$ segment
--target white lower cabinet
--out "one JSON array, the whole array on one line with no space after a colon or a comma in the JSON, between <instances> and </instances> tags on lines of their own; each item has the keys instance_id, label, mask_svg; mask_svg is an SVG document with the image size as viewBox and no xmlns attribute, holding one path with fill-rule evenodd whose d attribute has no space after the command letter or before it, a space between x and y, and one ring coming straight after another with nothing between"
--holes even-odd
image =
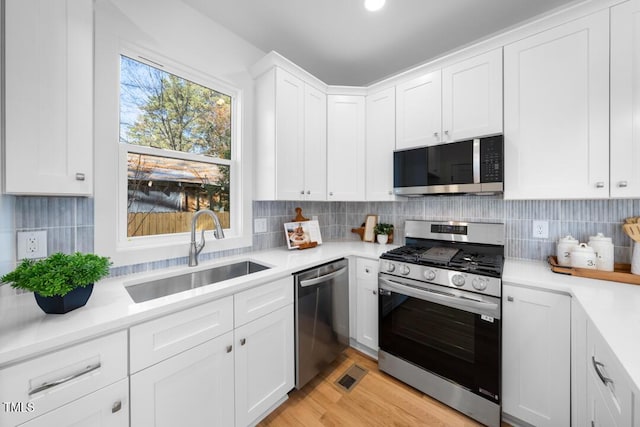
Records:
<instances>
[{"instance_id":1,"label":"white lower cabinet","mask_svg":"<svg viewBox=\"0 0 640 427\"><path fill-rule=\"evenodd\" d=\"M587 391L587 414L591 417L588 421L592 426L613 427L633 427L633 390L631 382L624 369L604 339L592 323L588 321L587 328L587 349L586 358L588 384Z\"/></svg>"},{"instance_id":2,"label":"white lower cabinet","mask_svg":"<svg viewBox=\"0 0 640 427\"><path fill-rule=\"evenodd\" d=\"M235 390L236 426L247 426L256 421L271 408L285 397L294 386L294 356L293 305L290 304L278 310L240 327L235 330Z\"/></svg>"},{"instance_id":3,"label":"white lower cabinet","mask_svg":"<svg viewBox=\"0 0 640 427\"><path fill-rule=\"evenodd\" d=\"M129 412L128 397L129 393L128 380L124 379L118 382L97 391L20 425L20 427L123 427L129 426Z\"/></svg>"},{"instance_id":4,"label":"white lower cabinet","mask_svg":"<svg viewBox=\"0 0 640 427\"><path fill-rule=\"evenodd\" d=\"M125 330L45 354L0 370L0 416L0 426L7 427L21 425L28 421L33 421L35 425L71 425L76 416L80 416L80 425L94 425L87 420L101 420L106 423L97 425L128 425L127 362L127 335ZM125 380L125 393L100 393L106 387ZM118 408L117 401L124 409L114 410L114 414L120 411L127 412L125 424L118 424L123 421L121 416L107 417L104 408ZM22 405L11 410L3 405ZM70 408L79 408L80 414L76 414ZM81 401L85 401L87 405L77 405ZM65 420L60 423L52 422L56 420Z\"/></svg>"},{"instance_id":5,"label":"white lower cabinet","mask_svg":"<svg viewBox=\"0 0 640 427\"><path fill-rule=\"evenodd\" d=\"M234 403L233 399L234 375L233 332L228 332L222 336L206 342L141 371L131 376L131 425L143 427L149 426L168 427L183 425L196 427L213 425L228 426L234 425Z\"/></svg>"},{"instance_id":6,"label":"white lower cabinet","mask_svg":"<svg viewBox=\"0 0 640 427\"><path fill-rule=\"evenodd\" d=\"M366 259L357 259L356 264L356 280L357 284L356 293L357 297L356 310L357 314L356 325L356 338L358 343L368 348L375 354L378 350L378 261Z\"/></svg>"},{"instance_id":7,"label":"white lower cabinet","mask_svg":"<svg viewBox=\"0 0 640 427\"><path fill-rule=\"evenodd\" d=\"M570 309L571 297L564 295L505 284L503 288L502 399L502 410L507 415L539 427L570 426Z\"/></svg>"},{"instance_id":8,"label":"white lower cabinet","mask_svg":"<svg viewBox=\"0 0 640 427\"><path fill-rule=\"evenodd\" d=\"M293 280L290 276L245 291L156 319L131 328L131 427L212 426L246 426L256 422L284 398L294 385ZM134 372L133 361L140 370Z\"/></svg>"}]
</instances>

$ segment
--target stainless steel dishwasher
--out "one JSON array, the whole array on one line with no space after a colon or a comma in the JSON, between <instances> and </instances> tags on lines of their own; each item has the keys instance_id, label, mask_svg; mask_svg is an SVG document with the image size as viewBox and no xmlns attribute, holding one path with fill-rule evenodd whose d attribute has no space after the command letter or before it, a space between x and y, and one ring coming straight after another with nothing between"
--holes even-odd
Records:
<instances>
[{"instance_id":1,"label":"stainless steel dishwasher","mask_svg":"<svg viewBox=\"0 0 640 427\"><path fill-rule=\"evenodd\" d=\"M349 344L349 318L348 261L344 258L294 274L296 306L295 320L296 342L296 388L300 389L336 358Z\"/></svg>"}]
</instances>

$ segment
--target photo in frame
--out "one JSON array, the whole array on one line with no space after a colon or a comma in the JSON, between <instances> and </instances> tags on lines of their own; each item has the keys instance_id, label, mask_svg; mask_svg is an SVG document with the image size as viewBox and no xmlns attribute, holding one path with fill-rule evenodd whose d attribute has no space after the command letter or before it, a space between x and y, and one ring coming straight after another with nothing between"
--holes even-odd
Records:
<instances>
[{"instance_id":1,"label":"photo in frame","mask_svg":"<svg viewBox=\"0 0 640 427\"><path fill-rule=\"evenodd\" d=\"M322 243L321 233L318 221L314 220L315 221L292 222L284 224L285 233L288 249L295 249L302 245L314 242L317 242L318 245Z\"/></svg>"},{"instance_id":2,"label":"photo in frame","mask_svg":"<svg viewBox=\"0 0 640 427\"><path fill-rule=\"evenodd\" d=\"M374 229L378 222L378 216L376 215L370 214L366 216L364 228L365 228L363 237L363 241L370 242L374 242L375 236Z\"/></svg>"}]
</instances>

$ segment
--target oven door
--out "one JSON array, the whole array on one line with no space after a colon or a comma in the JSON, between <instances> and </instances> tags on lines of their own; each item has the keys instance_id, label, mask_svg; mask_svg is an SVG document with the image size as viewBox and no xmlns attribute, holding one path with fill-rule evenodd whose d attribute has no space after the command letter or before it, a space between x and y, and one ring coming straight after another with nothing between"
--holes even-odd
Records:
<instances>
[{"instance_id":1,"label":"oven door","mask_svg":"<svg viewBox=\"0 0 640 427\"><path fill-rule=\"evenodd\" d=\"M500 404L500 370L501 344L500 299L402 278L379 274L379 349L451 381L488 400Z\"/></svg>"}]
</instances>

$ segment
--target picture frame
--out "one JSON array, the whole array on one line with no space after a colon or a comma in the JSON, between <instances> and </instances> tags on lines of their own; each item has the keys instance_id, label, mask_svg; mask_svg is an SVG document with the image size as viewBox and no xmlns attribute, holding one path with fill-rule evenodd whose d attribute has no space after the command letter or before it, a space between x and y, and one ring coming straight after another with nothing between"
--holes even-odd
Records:
<instances>
[{"instance_id":1,"label":"picture frame","mask_svg":"<svg viewBox=\"0 0 640 427\"><path fill-rule=\"evenodd\" d=\"M364 229L363 241L370 242L375 242L374 228L378 222L378 215L370 214L366 216Z\"/></svg>"},{"instance_id":2,"label":"picture frame","mask_svg":"<svg viewBox=\"0 0 640 427\"><path fill-rule=\"evenodd\" d=\"M288 249L296 249L315 242L319 245L322 244L322 239L318 220L313 220L311 221L301 221L284 223L285 236Z\"/></svg>"}]
</instances>

